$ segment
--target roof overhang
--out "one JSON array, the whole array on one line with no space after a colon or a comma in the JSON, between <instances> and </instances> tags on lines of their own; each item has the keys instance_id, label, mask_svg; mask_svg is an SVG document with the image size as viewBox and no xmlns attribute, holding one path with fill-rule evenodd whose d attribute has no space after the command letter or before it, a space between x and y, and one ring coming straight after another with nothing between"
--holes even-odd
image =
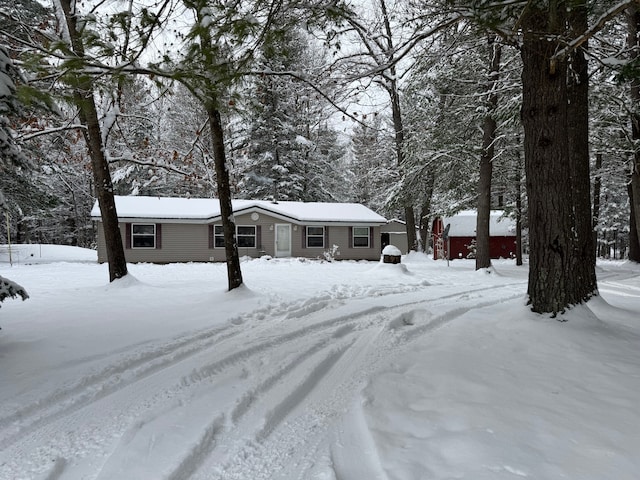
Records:
<instances>
[{"instance_id":1,"label":"roof overhang","mask_svg":"<svg viewBox=\"0 0 640 480\"><path fill-rule=\"evenodd\" d=\"M268 209L260 205L249 205L234 209L233 213L234 217L254 213L262 214L281 221L298 225L313 226L351 226L355 225L366 226L382 226L387 224L387 220L380 216L380 220L370 219L345 218L337 220L328 218L302 218ZM145 217L141 216L118 216L120 222L135 223L165 223L188 224L206 224L219 223L223 219L221 214L209 216L194 216L186 217L171 215L164 216L158 215ZM100 222L102 220L100 216L95 214L95 210L92 211L91 220Z\"/></svg>"}]
</instances>

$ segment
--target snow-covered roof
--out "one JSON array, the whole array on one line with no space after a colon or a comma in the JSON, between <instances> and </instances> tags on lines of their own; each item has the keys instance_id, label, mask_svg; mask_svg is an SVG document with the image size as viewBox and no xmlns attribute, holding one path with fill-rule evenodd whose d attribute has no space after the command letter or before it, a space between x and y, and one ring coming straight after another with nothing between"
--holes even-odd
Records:
<instances>
[{"instance_id":1,"label":"snow-covered roof","mask_svg":"<svg viewBox=\"0 0 640 480\"><path fill-rule=\"evenodd\" d=\"M386 224L386 219L361 204L353 203L334 203L281 201L277 202L256 200L232 200L234 215L260 210L296 222L314 223L318 222L331 223L353 223ZM218 199L162 197L136 196L115 196L117 214L120 219L153 219L160 220L167 219L183 221L204 222L214 221L220 217L220 207ZM96 201L91 212L92 219L100 221L100 208Z\"/></svg>"},{"instance_id":2,"label":"snow-covered roof","mask_svg":"<svg viewBox=\"0 0 640 480\"><path fill-rule=\"evenodd\" d=\"M450 223L449 236L454 237L476 237L476 232L477 212L474 210L466 210L460 212L453 216L443 218L443 226L446 227ZM515 236L516 232L515 223L513 219L504 216L504 211L500 210L492 210L490 214L490 220L489 224L490 232L490 236Z\"/></svg>"}]
</instances>

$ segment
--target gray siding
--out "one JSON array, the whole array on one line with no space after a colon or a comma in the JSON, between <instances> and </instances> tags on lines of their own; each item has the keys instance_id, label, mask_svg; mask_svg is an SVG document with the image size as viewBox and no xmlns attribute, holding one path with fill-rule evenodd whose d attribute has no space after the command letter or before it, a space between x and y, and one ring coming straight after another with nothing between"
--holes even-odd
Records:
<instances>
[{"instance_id":1,"label":"gray siding","mask_svg":"<svg viewBox=\"0 0 640 480\"><path fill-rule=\"evenodd\" d=\"M225 261L225 248L209 248L209 224L171 223L149 221L135 223L161 223L161 248L150 249L132 248L125 248L125 255L127 262L135 263L140 262L156 263ZM381 247L379 226L371 227L373 244L366 248L351 248L350 226L328 226L328 244L323 248L307 248L303 245L305 226L291 223L292 257L322 258L325 251L335 244L339 246L339 254L336 259L365 260L379 260ZM239 256L248 256L256 258L265 255L275 256L275 225L288 223L260 212L258 220L253 220L249 214L235 216L236 226L260 226L256 248L239 248ZM97 239L98 261L102 263L107 261L102 223L98 222L98 235ZM127 245L125 222L120 222L120 230L123 241L123 245Z\"/></svg>"},{"instance_id":2,"label":"gray siding","mask_svg":"<svg viewBox=\"0 0 640 480\"><path fill-rule=\"evenodd\" d=\"M397 248L404 254L408 253L408 243L407 238L406 227L403 223L399 222L392 221L381 227L381 233L389 233L389 243Z\"/></svg>"}]
</instances>

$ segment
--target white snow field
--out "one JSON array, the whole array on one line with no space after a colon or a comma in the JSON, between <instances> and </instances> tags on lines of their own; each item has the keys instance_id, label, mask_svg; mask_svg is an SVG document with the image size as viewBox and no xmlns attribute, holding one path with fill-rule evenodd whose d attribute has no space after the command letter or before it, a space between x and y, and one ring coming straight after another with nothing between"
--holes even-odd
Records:
<instances>
[{"instance_id":1,"label":"white snow field","mask_svg":"<svg viewBox=\"0 0 640 480\"><path fill-rule=\"evenodd\" d=\"M94 251L45 245L12 247L12 267L5 247L0 254L0 274L24 286L32 298L2 302L0 317L0 480L187 480L387 480L504 479L637 480L640 474L640 266L626 262L598 263L600 296L556 319L531 313L525 305L528 267L517 267L512 260L498 260L491 269L475 272L473 260L435 261L421 254L405 256L401 265L366 262L325 262L294 259L247 260L241 263L246 287L227 293L225 264L130 265L130 277L109 284L107 266L97 264Z\"/></svg>"}]
</instances>

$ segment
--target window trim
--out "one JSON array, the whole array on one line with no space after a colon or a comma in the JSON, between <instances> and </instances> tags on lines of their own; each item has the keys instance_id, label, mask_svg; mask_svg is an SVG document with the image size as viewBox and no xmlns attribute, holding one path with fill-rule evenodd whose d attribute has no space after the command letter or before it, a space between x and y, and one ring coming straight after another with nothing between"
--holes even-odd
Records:
<instances>
[{"instance_id":1,"label":"window trim","mask_svg":"<svg viewBox=\"0 0 640 480\"><path fill-rule=\"evenodd\" d=\"M236 225L236 241L238 244L238 248L251 249L258 249L258 225ZM222 223L213 224L213 249L225 249L224 240L224 233ZM253 237L253 246L243 246L239 245L239 237ZM254 233L252 234L247 234L239 235L238 229L244 227L252 228ZM215 241L220 239L220 245ZM216 233L216 230L219 230L219 233Z\"/></svg>"},{"instance_id":2,"label":"window trim","mask_svg":"<svg viewBox=\"0 0 640 480\"><path fill-rule=\"evenodd\" d=\"M157 227L155 223L131 223L131 248L144 250L156 249L157 245ZM135 246L136 239L142 237L150 237L153 236L153 246ZM135 233L135 226L153 226L153 234L146 233L142 234L138 233Z\"/></svg>"},{"instance_id":3,"label":"window trim","mask_svg":"<svg viewBox=\"0 0 640 480\"><path fill-rule=\"evenodd\" d=\"M371 241L370 243L371 235L371 227L367 226L368 227L360 226L354 226L352 229L352 240L351 238L353 248L371 248ZM356 238L365 238L365 235L356 235L356 229L367 229L366 238L366 245L356 245Z\"/></svg>"},{"instance_id":4,"label":"window trim","mask_svg":"<svg viewBox=\"0 0 640 480\"><path fill-rule=\"evenodd\" d=\"M223 225L221 224L214 224L213 227L213 248L216 249L223 249L225 248L224 241L224 234ZM219 246L216 241L217 239L221 239L221 243ZM219 228L220 232L221 233L216 233L216 232Z\"/></svg>"},{"instance_id":5,"label":"window trim","mask_svg":"<svg viewBox=\"0 0 640 480\"><path fill-rule=\"evenodd\" d=\"M306 248L325 248L325 226L316 226L310 225L312 226L305 226L306 230L305 235L306 239L305 244L306 242ZM313 239L321 238L323 244L319 245L309 245L309 238L315 238ZM317 228L322 229L322 234L310 234L309 231L310 228Z\"/></svg>"},{"instance_id":6,"label":"window trim","mask_svg":"<svg viewBox=\"0 0 640 480\"><path fill-rule=\"evenodd\" d=\"M238 244L238 248L253 249L257 249L257 225L236 225L236 243ZM253 238L253 246L241 246L239 240L240 237L249 237ZM253 235L247 234L239 235L239 228L253 228Z\"/></svg>"}]
</instances>

